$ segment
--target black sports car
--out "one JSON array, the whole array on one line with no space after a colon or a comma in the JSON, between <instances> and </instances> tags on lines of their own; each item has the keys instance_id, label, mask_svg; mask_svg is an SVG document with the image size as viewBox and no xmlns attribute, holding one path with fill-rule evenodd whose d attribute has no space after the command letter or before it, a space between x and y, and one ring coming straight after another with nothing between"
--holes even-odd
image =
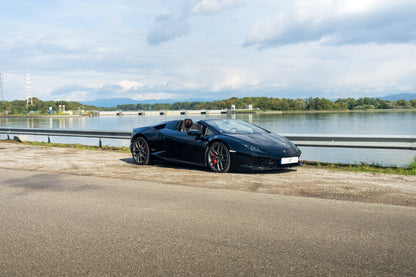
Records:
<instances>
[{"instance_id":1,"label":"black sports car","mask_svg":"<svg viewBox=\"0 0 416 277\"><path fill-rule=\"evenodd\" d=\"M135 163L141 165L149 164L152 158L156 157L164 160L206 166L216 172L226 172L230 169L272 170L283 167L300 166L299 159L301 152L297 146L284 137L272 133L262 128L240 120L226 119L208 119L199 121L195 123L190 119L163 122L155 125L133 129L131 139L130 149Z\"/></svg>"}]
</instances>

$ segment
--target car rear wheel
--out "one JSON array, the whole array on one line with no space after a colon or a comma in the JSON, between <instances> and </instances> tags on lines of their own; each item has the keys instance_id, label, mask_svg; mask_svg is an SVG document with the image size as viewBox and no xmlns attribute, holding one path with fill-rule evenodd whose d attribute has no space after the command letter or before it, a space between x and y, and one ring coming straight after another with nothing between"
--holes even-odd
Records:
<instances>
[{"instance_id":1,"label":"car rear wheel","mask_svg":"<svg viewBox=\"0 0 416 277\"><path fill-rule=\"evenodd\" d=\"M137 137L139 138L136 138L133 144L132 151L132 156L135 163L139 165L146 165L150 163L150 152L149 145L146 139L142 137Z\"/></svg>"},{"instance_id":2,"label":"car rear wheel","mask_svg":"<svg viewBox=\"0 0 416 277\"><path fill-rule=\"evenodd\" d=\"M223 143L221 142L215 142L209 146L207 153L207 163L210 169L215 172L222 173L227 172L230 168L231 163L230 154L228 147Z\"/></svg>"}]
</instances>

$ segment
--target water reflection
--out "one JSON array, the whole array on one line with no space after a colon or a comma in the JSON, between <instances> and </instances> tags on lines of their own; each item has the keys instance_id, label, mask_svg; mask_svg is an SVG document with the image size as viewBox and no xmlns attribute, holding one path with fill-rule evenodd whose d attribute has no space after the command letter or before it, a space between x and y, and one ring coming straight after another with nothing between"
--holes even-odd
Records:
<instances>
[{"instance_id":1,"label":"water reflection","mask_svg":"<svg viewBox=\"0 0 416 277\"><path fill-rule=\"evenodd\" d=\"M27 118L27 121L26 128L34 128L34 119L32 118Z\"/></svg>"}]
</instances>

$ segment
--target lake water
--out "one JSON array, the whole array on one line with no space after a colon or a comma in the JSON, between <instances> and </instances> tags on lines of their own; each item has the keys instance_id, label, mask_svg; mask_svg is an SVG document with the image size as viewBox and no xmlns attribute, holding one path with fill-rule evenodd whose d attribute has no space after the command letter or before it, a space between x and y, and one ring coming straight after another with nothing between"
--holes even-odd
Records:
<instances>
[{"instance_id":1,"label":"lake water","mask_svg":"<svg viewBox=\"0 0 416 277\"><path fill-rule=\"evenodd\" d=\"M416 136L416 112L364 112L362 113L336 113L262 114L214 115L193 115L189 117L196 121L206 118L223 118L230 117L247 121L256 124L276 133L297 134L338 134L361 135L411 135ZM115 116L113 117L83 117L61 118L0 118L0 127L43 128L58 128L92 130L125 131L130 131L133 127L145 126L163 121L183 118L185 116ZM303 153L301 159L305 160L329 162L360 163L375 163L383 165L407 166L416 155L416 151L408 150L351 149L337 148L300 147ZM51 137L52 142L65 143L79 143L91 145L98 145L98 139L90 139L59 137ZM123 140L117 140L103 139L103 145L122 146L128 146L130 142ZM41 141L47 141L45 137L35 137L29 139ZM3 140L6 135L0 135Z\"/></svg>"}]
</instances>

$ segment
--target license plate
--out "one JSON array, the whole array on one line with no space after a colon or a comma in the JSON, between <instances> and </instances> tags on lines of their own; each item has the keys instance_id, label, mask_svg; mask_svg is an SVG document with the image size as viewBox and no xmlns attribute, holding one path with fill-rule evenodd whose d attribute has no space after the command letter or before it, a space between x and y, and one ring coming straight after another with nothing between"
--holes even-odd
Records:
<instances>
[{"instance_id":1,"label":"license plate","mask_svg":"<svg viewBox=\"0 0 416 277\"><path fill-rule=\"evenodd\" d=\"M297 157L288 157L286 158L282 158L281 160L281 164L288 164L297 163L299 162L299 158Z\"/></svg>"}]
</instances>

